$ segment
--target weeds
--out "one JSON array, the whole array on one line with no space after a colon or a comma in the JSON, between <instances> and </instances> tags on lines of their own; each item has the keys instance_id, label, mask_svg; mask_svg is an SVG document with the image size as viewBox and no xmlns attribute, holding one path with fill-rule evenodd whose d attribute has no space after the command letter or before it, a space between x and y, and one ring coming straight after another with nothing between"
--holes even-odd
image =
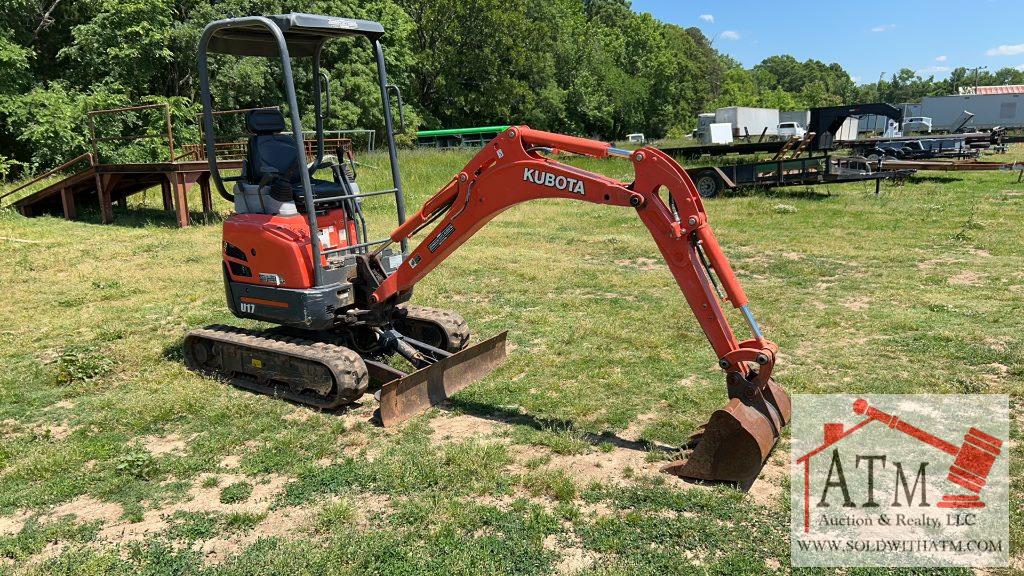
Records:
<instances>
[{"instance_id":1,"label":"weeds","mask_svg":"<svg viewBox=\"0 0 1024 576\"><path fill-rule=\"evenodd\" d=\"M91 381L109 372L114 366L113 361L100 350L93 346L73 346L64 350L56 360L56 369L55 380L57 384L66 385L75 383Z\"/></svg>"},{"instance_id":2,"label":"weeds","mask_svg":"<svg viewBox=\"0 0 1024 576\"><path fill-rule=\"evenodd\" d=\"M247 500L251 495L254 487L249 483L244 481L240 481L231 484L221 490L219 498L220 502L226 504L233 504Z\"/></svg>"}]
</instances>

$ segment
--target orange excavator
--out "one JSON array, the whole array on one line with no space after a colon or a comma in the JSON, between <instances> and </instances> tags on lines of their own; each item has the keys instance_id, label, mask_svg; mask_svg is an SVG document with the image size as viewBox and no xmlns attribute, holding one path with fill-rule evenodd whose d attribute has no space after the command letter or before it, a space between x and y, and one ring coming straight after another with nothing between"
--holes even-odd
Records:
<instances>
[{"instance_id":1,"label":"orange excavator","mask_svg":"<svg viewBox=\"0 0 1024 576\"><path fill-rule=\"evenodd\" d=\"M391 108L392 94L402 107L400 92L388 82L382 45L383 27L377 22L304 14L219 19L206 27L199 43L199 71L207 154L215 187L236 209L223 226L223 272L228 305L235 316L272 323L277 326L259 332L221 325L190 331L183 344L189 368L226 377L237 386L324 409L338 408L375 390L382 425L394 425L442 401L493 371L505 358L505 332L467 348L471 336L466 322L458 313L410 304L415 285L500 212L514 205L535 199L562 198L634 210L651 234L725 372L729 400L695 436L695 447L688 459L669 464L664 471L681 477L739 483L755 478L791 416L789 395L771 378L779 347L764 337L740 285L709 224L698 193L687 174L675 161L657 149L621 150L606 143L515 126L498 135L416 213L406 218ZM381 190L361 191L355 162L333 159L325 154L324 125L330 106L329 79L319 66L324 44L338 38L365 38L375 56L393 187ZM279 107L251 110L245 118L250 137L242 173L227 178L218 171L208 57L210 53L278 58L290 129ZM316 140L313 160L308 162L291 65L294 58L310 58ZM628 157L636 176L630 183L560 163L552 157L560 152L599 158ZM398 226L385 239L368 239L364 198L389 195L396 200ZM752 337L739 341L725 316L724 300L740 311ZM387 362L400 356L416 369L406 374Z\"/></svg>"}]
</instances>

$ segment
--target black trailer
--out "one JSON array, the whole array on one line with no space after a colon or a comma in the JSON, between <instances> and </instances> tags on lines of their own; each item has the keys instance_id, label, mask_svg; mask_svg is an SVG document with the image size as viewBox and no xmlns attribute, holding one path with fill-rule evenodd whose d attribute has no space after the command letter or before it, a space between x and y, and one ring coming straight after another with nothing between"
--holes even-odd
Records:
<instances>
[{"instance_id":1,"label":"black trailer","mask_svg":"<svg viewBox=\"0 0 1024 576\"><path fill-rule=\"evenodd\" d=\"M685 159L692 159L704 156L721 156L731 154L738 154L742 155L758 153L775 153L781 151L786 142L779 140L751 142L739 142L731 144L719 144L690 146L666 148L659 148L665 153L676 158Z\"/></svg>"},{"instance_id":2,"label":"black trailer","mask_svg":"<svg viewBox=\"0 0 1024 576\"><path fill-rule=\"evenodd\" d=\"M790 186L804 186L827 183L841 183L863 181L876 181L876 195L883 179L903 179L913 174L916 170L904 169L875 171L868 159L861 157L835 157L825 154L789 159L776 159L716 167L702 167L688 168L687 171L702 198L713 198L723 191L756 187L767 188Z\"/></svg>"}]
</instances>

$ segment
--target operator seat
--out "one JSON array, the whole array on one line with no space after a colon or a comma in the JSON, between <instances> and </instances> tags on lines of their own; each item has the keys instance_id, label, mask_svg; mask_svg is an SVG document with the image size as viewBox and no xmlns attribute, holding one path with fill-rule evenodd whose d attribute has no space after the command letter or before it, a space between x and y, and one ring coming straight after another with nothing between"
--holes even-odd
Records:
<instances>
[{"instance_id":1,"label":"operator seat","mask_svg":"<svg viewBox=\"0 0 1024 576\"><path fill-rule=\"evenodd\" d=\"M300 154L296 148L293 136L290 132L285 133L285 120L280 110L274 108L250 110L246 116L246 127L250 134L244 175L247 182L253 185L266 185L276 180L275 185L279 185L283 181L291 186L296 206L304 206L304 194L300 170L306 170L304 154ZM343 187L341 183L318 179L310 177L314 198L337 196L343 195Z\"/></svg>"}]
</instances>

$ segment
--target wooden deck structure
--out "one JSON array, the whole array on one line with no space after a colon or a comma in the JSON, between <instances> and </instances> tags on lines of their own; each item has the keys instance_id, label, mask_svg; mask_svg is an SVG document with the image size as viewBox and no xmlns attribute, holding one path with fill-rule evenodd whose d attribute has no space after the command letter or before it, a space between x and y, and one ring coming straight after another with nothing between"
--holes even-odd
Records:
<instances>
[{"instance_id":1,"label":"wooden deck structure","mask_svg":"<svg viewBox=\"0 0 1024 576\"><path fill-rule=\"evenodd\" d=\"M124 205L127 197L160 185L164 210L175 212L179 227L190 225L187 195L194 185L199 184L203 213L212 212L212 198L208 163L204 161L183 161L152 163L120 164L95 164L89 154L89 165L84 169L73 173L13 203L14 207L24 216L34 216L49 213L62 213L66 219L76 220L80 204L99 204L102 223L107 224L114 221L113 203ZM237 160L219 161L219 167L226 170L239 169L242 163Z\"/></svg>"},{"instance_id":2,"label":"wooden deck structure","mask_svg":"<svg viewBox=\"0 0 1024 576\"><path fill-rule=\"evenodd\" d=\"M175 212L179 227L188 226L190 217L187 196L194 185L199 184L203 213L212 212L211 176L203 144L188 144L176 148L171 110L167 102L91 111L86 114L92 151L81 155L15 188L0 195L1 200L55 175L64 175L61 179L16 201L11 205L23 215L62 214L68 219L76 219L79 207L84 204L98 204L102 223L107 224L114 220L113 203L124 206L129 196L160 186L164 210ZM106 163L101 160L99 143L133 141L155 139L166 141L166 161L143 163ZM149 129L133 134L120 133L112 136L98 136L96 119L103 116L139 113L143 111L158 112L162 126L156 131ZM215 143L219 170L236 170L241 168L247 145L244 140ZM340 155L351 150L351 139L338 137L324 141ZM255 108L218 111L214 115L243 115ZM306 160L315 158L314 141L306 140Z\"/></svg>"}]
</instances>

